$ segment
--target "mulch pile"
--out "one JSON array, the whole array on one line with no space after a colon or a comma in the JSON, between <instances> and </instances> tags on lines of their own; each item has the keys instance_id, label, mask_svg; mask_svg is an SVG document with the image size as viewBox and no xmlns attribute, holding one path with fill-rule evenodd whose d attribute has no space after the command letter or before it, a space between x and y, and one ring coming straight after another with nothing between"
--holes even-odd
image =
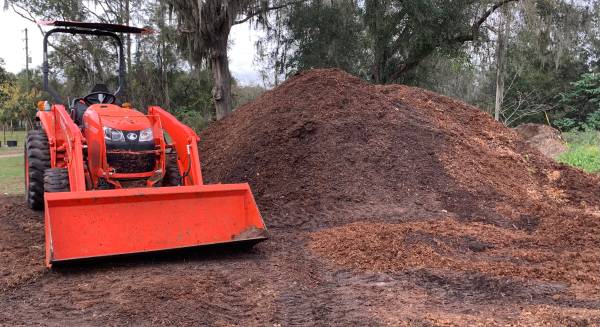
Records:
<instances>
[{"instance_id":1,"label":"mulch pile","mask_svg":"<svg viewBox=\"0 0 600 327\"><path fill-rule=\"evenodd\" d=\"M550 126L541 124L527 123L519 126L514 129L528 144L534 147L547 157L555 159L568 150L566 142L562 137L560 131Z\"/></svg>"},{"instance_id":2,"label":"mulch pile","mask_svg":"<svg viewBox=\"0 0 600 327\"><path fill-rule=\"evenodd\" d=\"M363 271L398 271L423 268L476 271L493 275L563 281L576 284L592 285L590 292L598 292L600 260L600 197L600 178L553 162L531 147L513 131L496 122L481 110L459 101L417 88L397 85L383 86L371 85L341 71L326 69L301 73L208 129L201 135L205 177L210 182L250 182L268 226L276 228L293 226L314 231L310 246L316 254L340 265Z\"/></svg>"}]
</instances>

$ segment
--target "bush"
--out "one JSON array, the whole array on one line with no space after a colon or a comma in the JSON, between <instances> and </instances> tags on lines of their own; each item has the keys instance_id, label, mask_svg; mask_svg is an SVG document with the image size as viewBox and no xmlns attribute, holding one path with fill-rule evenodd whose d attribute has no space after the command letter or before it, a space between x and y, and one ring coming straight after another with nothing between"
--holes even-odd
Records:
<instances>
[{"instance_id":1,"label":"bush","mask_svg":"<svg viewBox=\"0 0 600 327\"><path fill-rule=\"evenodd\" d=\"M559 130L564 131L571 131L576 129L579 127L579 123L575 120L571 118L562 118L560 119L555 119L553 123Z\"/></svg>"},{"instance_id":2,"label":"bush","mask_svg":"<svg viewBox=\"0 0 600 327\"><path fill-rule=\"evenodd\" d=\"M586 117L586 120L584 129L593 130L600 130L600 110L596 110L598 111L593 112Z\"/></svg>"},{"instance_id":3,"label":"bush","mask_svg":"<svg viewBox=\"0 0 600 327\"><path fill-rule=\"evenodd\" d=\"M234 85L232 90L234 101L234 109L247 103L255 100L255 99L266 91L266 89L262 87L258 86L244 86Z\"/></svg>"},{"instance_id":4,"label":"bush","mask_svg":"<svg viewBox=\"0 0 600 327\"><path fill-rule=\"evenodd\" d=\"M185 111L178 113L178 117L182 123L188 126L197 132L201 131L208 126L211 121L210 116L208 116L199 111L195 111L189 110L190 111Z\"/></svg>"},{"instance_id":5,"label":"bush","mask_svg":"<svg viewBox=\"0 0 600 327\"><path fill-rule=\"evenodd\" d=\"M555 125L563 131L569 131L574 129L585 130L600 130L600 73L583 74L580 80L572 83L569 91L560 94L559 104L563 107L563 117L554 121Z\"/></svg>"}]
</instances>

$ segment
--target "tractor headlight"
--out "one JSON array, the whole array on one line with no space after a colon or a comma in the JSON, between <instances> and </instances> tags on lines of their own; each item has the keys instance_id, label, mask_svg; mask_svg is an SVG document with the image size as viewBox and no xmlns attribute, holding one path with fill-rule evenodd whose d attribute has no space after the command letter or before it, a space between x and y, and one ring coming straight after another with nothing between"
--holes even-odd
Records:
<instances>
[{"instance_id":1,"label":"tractor headlight","mask_svg":"<svg viewBox=\"0 0 600 327\"><path fill-rule=\"evenodd\" d=\"M103 127L104 134L105 140L114 141L123 141L125 140L123 132L119 130L110 128L111 127Z\"/></svg>"},{"instance_id":2,"label":"tractor headlight","mask_svg":"<svg viewBox=\"0 0 600 327\"><path fill-rule=\"evenodd\" d=\"M153 139L153 133L152 128L148 128L141 131L140 132L139 141L142 142L152 141Z\"/></svg>"}]
</instances>

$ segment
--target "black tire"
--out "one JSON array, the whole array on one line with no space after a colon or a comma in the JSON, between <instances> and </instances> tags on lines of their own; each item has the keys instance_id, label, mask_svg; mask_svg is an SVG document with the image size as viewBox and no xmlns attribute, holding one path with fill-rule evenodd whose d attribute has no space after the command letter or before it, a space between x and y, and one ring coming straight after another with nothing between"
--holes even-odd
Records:
<instances>
[{"instance_id":1,"label":"black tire","mask_svg":"<svg viewBox=\"0 0 600 327\"><path fill-rule=\"evenodd\" d=\"M162 181L162 186L178 186L182 185L182 181L180 173L178 167L177 162L175 158L168 158L166 165L166 171Z\"/></svg>"},{"instance_id":2,"label":"black tire","mask_svg":"<svg viewBox=\"0 0 600 327\"><path fill-rule=\"evenodd\" d=\"M68 171L66 168L51 168L45 170L44 177L44 187L45 191L50 193L59 192L70 192L70 187Z\"/></svg>"},{"instance_id":3,"label":"black tire","mask_svg":"<svg viewBox=\"0 0 600 327\"><path fill-rule=\"evenodd\" d=\"M50 168L50 151L46 134L43 130L32 130L27 133L27 137L24 151L25 161L25 193L27 206L34 210L44 210L44 174L45 170Z\"/></svg>"}]
</instances>

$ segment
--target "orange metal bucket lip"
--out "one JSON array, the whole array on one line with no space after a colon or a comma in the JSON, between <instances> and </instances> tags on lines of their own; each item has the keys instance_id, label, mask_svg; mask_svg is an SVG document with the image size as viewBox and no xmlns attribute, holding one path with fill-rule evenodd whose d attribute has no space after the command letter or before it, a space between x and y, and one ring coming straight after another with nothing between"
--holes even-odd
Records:
<instances>
[{"instance_id":1,"label":"orange metal bucket lip","mask_svg":"<svg viewBox=\"0 0 600 327\"><path fill-rule=\"evenodd\" d=\"M51 259L49 264L57 264L75 261L102 260L107 260L122 256L130 256L134 255L139 256L149 256L164 253L194 249L198 249L222 245L229 245L234 246L242 244L257 244L269 239L268 234L265 229L265 236L245 239L241 239L229 241L217 242L191 246L169 248L144 252L129 252L117 253L106 256L99 257L97 256L90 256L55 260L57 259Z\"/></svg>"}]
</instances>

